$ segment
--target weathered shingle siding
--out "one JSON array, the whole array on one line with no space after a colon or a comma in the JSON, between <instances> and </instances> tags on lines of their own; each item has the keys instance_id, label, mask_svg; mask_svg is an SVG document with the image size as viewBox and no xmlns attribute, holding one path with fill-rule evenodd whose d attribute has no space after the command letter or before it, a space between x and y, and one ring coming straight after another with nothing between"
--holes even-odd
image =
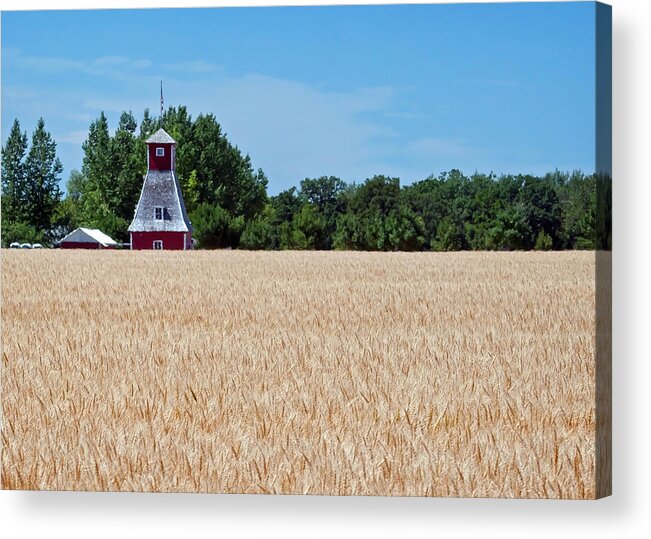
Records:
<instances>
[{"instance_id":1,"label":"weathered shingle siding","mask_svg":"<svg viewBox=\"0 0 651 539\"><path fill-rule=\"evenodd\" d=\"M178 179L174 171L169 170L163 171L156 171L150 170L146 175L134 218L128 230L129 232L172 231L185 232L193 230L184 204ZM162 220L155 219L155 207L164 207L166 211Z\"/></svg>"}]
</instances>

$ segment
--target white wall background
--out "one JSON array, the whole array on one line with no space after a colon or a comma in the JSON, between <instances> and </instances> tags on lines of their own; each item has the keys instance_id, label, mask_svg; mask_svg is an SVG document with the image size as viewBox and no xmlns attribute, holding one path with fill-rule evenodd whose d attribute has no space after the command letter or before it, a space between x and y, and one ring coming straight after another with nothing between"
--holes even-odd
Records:
<instances>
[{"instance_id":1,"label":"white wall background","mask_svg":"<svg viewBox=\"0 0 651 539\"><path fill-rule=\"evenodd\" d=\"M646 0L610 0L613 6L614 88L614 287L613 408L614 441L613 497L596 502L442 499L375 498L226 495L172 495L0 492L0 533L5 537L193 537L203 535L227 537L418 537L526 538L575 537L651 537L651 356L648 337L651 333L650 292L651 233L648 224L651 178L651 115L649 111L651 51L651 3ZM16 9L185 6L177 0L0 0L1 10ZM304 4L309 0L190 0L186 6ZM380 0L341 0L319 3L388 3Z\"/></svg>"}]
</instances>

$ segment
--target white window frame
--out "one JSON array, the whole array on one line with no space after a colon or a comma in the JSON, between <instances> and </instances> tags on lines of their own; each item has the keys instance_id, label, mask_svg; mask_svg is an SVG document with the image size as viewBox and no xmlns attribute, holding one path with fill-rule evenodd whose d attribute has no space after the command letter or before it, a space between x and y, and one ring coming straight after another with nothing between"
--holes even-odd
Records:
<instances>
[{"instance_id":1,"label":"white window frame","mask_svg":"<svg viewBox=\"0 0 651 539\"><path fill-rule=\"evenodd\" d=\"M164 157L165 155L165 151L164 147L156 147L155 153L156 157Z\"/></svg>"},{"instance_id":2,"label":"white window frame","mask_svg":"<svg viewBox=\"0 0 651 539\"><path fill-rule=\"evenodd\" d=\"M153 249L156 250L162 250L164 249L163 244L163 240L154 240L153 243Z\"/></svg>"},{"instance_id":3,"label":"white window frame","mask_svg":"<svg viewBox=\"0 0 651 539\"><path fill-rule=\"evenodd\" d=\"M162 207L155 207L155 217L154 215L155 220L164 220L164 208Z\"/></svg>"}]
</instances>

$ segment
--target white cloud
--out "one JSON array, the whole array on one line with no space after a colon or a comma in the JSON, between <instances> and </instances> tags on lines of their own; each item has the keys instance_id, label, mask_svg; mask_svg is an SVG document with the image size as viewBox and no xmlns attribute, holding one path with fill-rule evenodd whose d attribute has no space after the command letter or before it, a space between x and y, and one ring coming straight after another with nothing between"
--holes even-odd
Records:
<instances>
[{"instance_id":1,"label":"white cloud","mask_svg":"<svg viewBox=\"0 0 651 539\"><path fill-rule=\"evenodd\" d=\"M213 112L227 133L230 140L251 155L254 166L263 168L272 181L272 188L283 188L296 184L306 177L328 174L336 174L352 181L351 174L368 174L364 165L371 159L380 159L374 141L392 137L396 134L379 120L381 115L374 114L388 108L396 91L387 87L366 88L348 92L330 92L313 85L256 74L241 77L225 78L208 84L171 82L166 86L166 96L180 95L179 101L188 104L191 112Z\"/></svg>"},{"instance_id":2,"label":"white cloud","mask_svg":"<svg viewBox=\"0 0 651 539\"><path fill-rule=\"evenodd\" d=\"M212 63L201 60L192 60L194 61L180 62L181 63L164 64L163 67L168 70L192 73L206 73L218 71L222 71L223 67Z\"/></svg>"},{"instance_id":3,"label":"white cloud","mask_svg":"<svg viewBox=\"0 0 651 539\"><path fill-rule=\"evenodd\" d=\"M94 119L93 115L85 113L67 113L62 115L64 118L75 121L80 122L89 122L93 120Z\"/></svg>"},{"instance_id":4,"label":"white cloud","mask_svg":"<svg viewBox=\"0 0 651 539\"><path fill-rule=\"evenodd\" d=\"M384 86L354 89L349 91L333 91L325 86L257 74L229 77L219 70L213 71L207 80L193 79L192 73L175 74L170 69L170 77L164 77L165 106L185 104L194 117L201 113L214 113L231 142L250 155L254 166L262 168L270 179L270 191L275 192L299 183L301 179L328 174L337 175L348 181L362 181L370 175L382 172L391 160L386 151L398 138L386 113L395 110L396 89ZM140 70L111 87L98 85L96 92L80 91L68 93L49 92L47 99L42 96L34 100L30 107L46 117L55 116L64 117L70 123L58 126L57 140L71 150L76 143L79 149L88 132L77 130L78 122L90 123L101 111L107 112L112 130L121 111L132 110L138 119L146 107L157 114L160 74ZM131 61L125 57L103 56L84 69L105 70L118 70ZM196 73L212 66L190 62ZM78 167L78 158L64 164L68 168Z\"/></svg>"},{"instance_id":5,"label":"white cloud","mask_svg":"<svg viewBox=\"0 0 651 539\"><path fill-rule=\"evenodd\" d=\"M130 61L129 58L122 56L105 56L95 59L93 63L96 65L118 65L127 63Z\"/></svg>"},{"instance_id":6,"label":"white cloud","mask_svg":"<svg viewBox=\"0 0 651 539\"><path fill-rule=\"evenodd\" d=\"M477 155L478 150L469 145L465 139L453 138L431 137L424 137L409 144L408 149L413 152L419 154L434 157L455 157L459 158Z\"/></svg>"},{"instance_id":7,"label":"white cloud","mask_svg":"<svg viewBox=\"0 0 651 539\"><path fill-rule=\"evenodd\" d=\"M94 75L120 76L126 70L141 70L151 66L151 61L147 59L132 59L122 56L104 56L85 62L68 58L30 55L17 48L5 48L3 57L6 67L12 69L25 69L41 73L60 74L72 71L79 71Z\"/></svg>"},{"instance_id":8,"label":"white cloud","mask_svg":"<svg viewBox=\"0 0 651 539\"><path fill-rule=\"evenodd\" d=\"M34 56L26 54L21 50L16 48L6 47L3 52L3 61L5 69L15 69L26 68L30 70L46 73L60 73L72 70L83 69L84 65L83 63L72 59L56 57Z\"/></svg>"},{"instance_id":9,"label":"white cloud","mask_svg":"<svg viewBox=\"0 0 651 539\"><path fill-rule=\"evenodd\" d=\"M75 130L67 133L63 135L58 136L57 141L61 143L66 143L80 146L86 139L88 135L88 130Z\"/></svg>"},{"instance_id":10,"label":"white cloud","mask_svg":"<svg viewBox=\"0 0 651 539\"><path fill-rule=\"evenodd\" d=\"M135 69L144 69L151 66L152 64L151 60L145 59L139 59L131 61L131 66Z\"/></svg>"},{"instance_id":11,"label":"white cloud","mask_svg":"<svg viewBox=\"0 0 651 539\"><path fill-rule=\"evenodd\" d=\"M120 113L126 110L132 110L137 115L141 114L141 111L148 107L152 110L152 106L157 104L156 100L152 99L150 103L141 99L128 99L117 97L108 98L100 97L95 98L81 98L81 106L86 109L99 113L99 111ZM96 114L91 117L96 118ZM151 95L155 95L154 91Z\"/></svg>"},{"instance_id":12,"label":"white cloud","mask_svg":"<svg viewBox=\"0 0 651 539\"><path fill-rule=\"evenodd\" d=\"M84 69L88 74L101 75L118 77L122 76L127 72L131 72L145 69L151 65L151 61L147 59L132 59L122 56L104 56L96 59L89 63Z\"/></svg>"},{"instance_id":13,"label":"white cloud","mask_svg":"<svg viewBox=\"0 0 651 539\"><path fill-rule=\"evenodd\" d=\"M2 94L3 100L13 103L31 102L38 96L38 92L27 86L19 86L3 84L2 87Z\"/></svg>"},{"instance_id":14,"label":"white cloud","mask_svg":"<svg viewBox=\"0 0 651 539\"><path fill-rule=\"evenodd\" d=\"M460 81L467 84L489 86L507 89L522 89L527 88L528 85L520 81L512 79L488 78L462 78Z\"/></svg>"},{"instance_id":15,"label":"white cloud","mask_svg":"<svg viewBox=\"0 0 651 539\"><path fill-rule=\"evenodd\" d=\"M385 111L384 116L388 118L403 120L414 120L423 119L427 117L425 114L412 112L397 112L391 111L386 113Z\"/></svg>"}]
</instances>

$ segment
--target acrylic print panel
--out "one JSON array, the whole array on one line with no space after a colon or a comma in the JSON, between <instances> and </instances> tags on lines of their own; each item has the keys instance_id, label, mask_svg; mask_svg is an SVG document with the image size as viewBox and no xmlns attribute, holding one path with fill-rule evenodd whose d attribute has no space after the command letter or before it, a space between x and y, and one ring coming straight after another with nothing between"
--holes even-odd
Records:
<instances>
[{"instance_id":1,"label":"acrylic print panel","mask_svg":"<svg viewBox=\"0 0 651 539\"><path fill-rule=\"evenodd\" d=\"M610 7L590 2L10 12L2 16L2 489L594 499L610 495L610 68Z\"/></svg>"}]
</instances>

